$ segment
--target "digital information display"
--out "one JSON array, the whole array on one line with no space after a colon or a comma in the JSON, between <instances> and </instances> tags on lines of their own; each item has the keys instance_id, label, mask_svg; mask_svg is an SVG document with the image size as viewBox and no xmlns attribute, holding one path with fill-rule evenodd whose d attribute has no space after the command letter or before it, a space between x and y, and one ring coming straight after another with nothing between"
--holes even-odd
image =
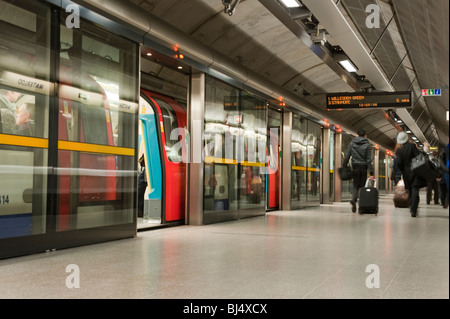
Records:
<instances>
[{"instance_id":1,"label":"digital information display","mask_svg":"<svg viewBox=\"0 0 450 319\"><path fill-rule=\"evenodd\" d=\"M364 93L335 93L327 94L327 110L354 109L390 108L403 108L412 107L412 92L408 91L402 92L386 92Z\"/></svg>"}]
</instances>

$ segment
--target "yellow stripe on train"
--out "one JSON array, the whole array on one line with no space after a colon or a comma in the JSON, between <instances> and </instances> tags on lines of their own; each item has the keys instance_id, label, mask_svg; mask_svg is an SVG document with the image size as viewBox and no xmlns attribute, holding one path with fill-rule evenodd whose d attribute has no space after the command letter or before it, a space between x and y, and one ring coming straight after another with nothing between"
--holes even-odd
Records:
<instances>
[{"instance_id":1,"label":"yellow stripe on train","mask_svg":"<svg viewBox=\"0 0 450 319\"><path fill-rule=\"evenodd\" d=\"M95 153L111 155L131 156L135 156L135 149L111 146L92 144L64 141L58 141L58 149L61 150L74 151L91 153Z\"/></svg>"},{"instance_id":2,"label":"yellow stripe on train","mask_svg":"<svg viewBox=\"0 0 450 319\"><path fill-rule=\"evenodd\" d=\"M12 135L0 134L0 144L5 145L7 145L25 147L39 148L48 149L49 144L47 139L31 137L28 137Z\"/></svg>"},{"instance_id":3,"label":"yellow stripe on train","mask_svg":"<svg viewBox=\"0 0 450 319\"><path fill-rule=\"evenodd\" d=\"M205 163L208 164L214 163L217 164L226 164L237 165L238 161L234 159L221 158L211 157L205 157ZM267 166L266 165L265 163L251 162L245 161L243 161L239 163L240 164L244 166L263 167Z\"/></svg>"}]
</instances>

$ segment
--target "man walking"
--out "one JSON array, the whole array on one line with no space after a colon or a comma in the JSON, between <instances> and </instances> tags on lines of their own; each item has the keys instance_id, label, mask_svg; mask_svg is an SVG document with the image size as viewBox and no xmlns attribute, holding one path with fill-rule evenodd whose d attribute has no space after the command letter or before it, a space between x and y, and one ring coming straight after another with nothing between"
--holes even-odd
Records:
<instances>
[{"instance_id":1,"label":"man walking","mask_svg":"<svg viewBox=\"0 0 450 319\"><path fill-rule=\"evenodd\" d=\"M370 180L374 180L374 172L372 162L372 149L370 144L366 137L366 133L362 128L357 132L357 136L350 144L343 162L343 167L346 167L348 165L350 158L352 159L353 183L352 196L352 200L349 202L352 206L352 212L356 212L356 205L360 189L365 186L367 178L367 173L369 170Z\"/></svg>"}]
</instances>

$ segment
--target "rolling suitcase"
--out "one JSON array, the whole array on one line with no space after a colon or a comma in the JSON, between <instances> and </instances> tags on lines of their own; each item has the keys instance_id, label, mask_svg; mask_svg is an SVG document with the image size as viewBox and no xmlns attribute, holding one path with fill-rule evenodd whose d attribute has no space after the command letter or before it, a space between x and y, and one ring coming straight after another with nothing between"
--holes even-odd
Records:
<instances>
[{"instance_id":1,"label":"rolling suitcase","mask_svg":"<svg viewBox=\"0 0 450 319\"><path fill-rule=\"evenodd\" d=\"M377 215L378 213L378 209L379 195L378 191L376 187L376 179L373 187L369 187L369 179L367 179L365 186L360 189L359 207L358 210L359 214L373 214Z\"/></svg>"}]
</instances>

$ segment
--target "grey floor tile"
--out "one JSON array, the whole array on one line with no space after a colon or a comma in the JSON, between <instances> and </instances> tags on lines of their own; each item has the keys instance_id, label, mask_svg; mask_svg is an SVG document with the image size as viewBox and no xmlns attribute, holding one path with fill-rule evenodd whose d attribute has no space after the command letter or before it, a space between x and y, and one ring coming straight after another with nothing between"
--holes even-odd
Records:
<instances>
[{"instance_id":1,"label":"grey floor tile","mask_svg":"<svg viewBox=\"0 0 450 319\"><path fill-rule=\"evenodd\" d=\"M40 298L73 299L115 298L124 299L323 299L449 299L449 211L435 205L427 205L423 197L419 206L419 217L411 218L407 209L394 208L391 196L381 196L379 216L352 214L348 202L292 211L275 211L259 217L205 226L181 226L140 232L136 238L117 241L4 260L0 260L0 295L5 299L31 299ZM65 268L72 264L78 265L80 272L80 288L69 289L65 284L69 275ZM369 264L379 268L379 287L368 287L367 280L372 273L366 271Z\"/></svg>"}]
</instances>

